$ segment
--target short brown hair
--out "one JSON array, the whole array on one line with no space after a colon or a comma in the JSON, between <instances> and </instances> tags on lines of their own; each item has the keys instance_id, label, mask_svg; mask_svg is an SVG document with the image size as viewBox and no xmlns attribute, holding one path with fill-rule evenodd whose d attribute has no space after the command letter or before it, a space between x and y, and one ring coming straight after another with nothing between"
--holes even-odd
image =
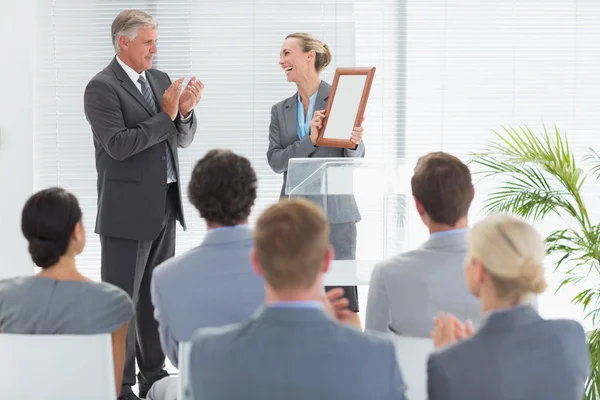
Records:
<instances>
[{"instance_id":1,"label":"short brown hair","mask_svg":"<svg viewBox=\"0 0 600 400\"><path fill-rule=\"evenodd\" d=\"M460 218L466 216L473 198L473 187L469 168L455 156L442 152L432 152L420 158L417 162L411 182L413 196L420 202L433 222L454 226Z\"/></svg>"},{"instance_id":2,"label":"short brown hair","mask_svg":"<svg viewBox=\"0 0 600 400\"><path fill-rule=\"evenodd\" d=\"M322 263L329 247L329 228L327 220L322 210L315 204L303 199L283 200L267 209L258 219L254 232L256 256L266 280L271 287L276 290L289 289L306 289L313 285L322 267Z\"/></svg>"},{"instance_id":3,"label":"short brown hair","mask_svg":"<svg viewBox=\"0 0 600 400\"><path fill-rule=\"evenodd\" d=\"M257 178L249 160L228 150L215 149L210 151L201 159L197 163L193 169L188 187L188 196L190 201L199 212L201 217L208 222L228 226L233 226L248 218L257 195Z\"/></svg>"}]
</instances>

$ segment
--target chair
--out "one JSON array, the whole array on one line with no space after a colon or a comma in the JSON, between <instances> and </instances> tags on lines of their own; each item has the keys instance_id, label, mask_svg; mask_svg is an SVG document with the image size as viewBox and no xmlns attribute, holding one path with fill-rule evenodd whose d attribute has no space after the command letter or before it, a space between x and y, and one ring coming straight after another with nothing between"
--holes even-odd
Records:
<instances>
[{"instance_id":1,"label":"chair","mask_svg":"<svg viewBox=\"0 0 600 400\"><path fill-rule=\"evenodd\" d=\"M434 349L433 340L428 338L404 337L402 336L392 335L392 340L395 346L397 359L404 381L407 386L406 397L412 400L427 400L427 361L430 354Z\"/></svg>"},{"instance_id":2,"label":"chair","mask_svg":"<svg viewBox=\"0 0 600 400\"><path fill-rule=\"evenodd\" d=\"M179 342L178 361L179 372L178 393L177 400L192 400L192 396L190 391L189 382L189 358L190 354L191 346L190 342Z\"/></svg>"},{"instance_id":3,"label":"chair","mask_svg":"<svg viewBox=\"0 0 600 400\"><path fill-rule=\"evenodd\" d=\"M65 400L84 398L88 400L116 400L116 394L111 334L89 335L49 335L9 334L1 333L0 338L0 399L26 399Z\"/></svg>"}]
</instances>

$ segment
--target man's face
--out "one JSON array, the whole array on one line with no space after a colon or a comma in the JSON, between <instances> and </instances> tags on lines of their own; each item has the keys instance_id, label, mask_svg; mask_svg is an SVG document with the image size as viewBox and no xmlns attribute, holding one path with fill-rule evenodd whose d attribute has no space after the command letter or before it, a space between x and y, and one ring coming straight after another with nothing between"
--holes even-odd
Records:
<instances>
[{"instance_id":1,"label":"man's face","mask_svg":"<svg viewBox=\"0 0 600 400\"><path fill-rule=\"evenodd\" d=\"M139 29L137 35L133 41L131 41L123 36L121 39L121 51L125 56L129 62L128 65L137 72L140 73L151 68L152 67L153 57L157 52L157 34L155 29L149 28Z\"/></svg>"}]
</instances>

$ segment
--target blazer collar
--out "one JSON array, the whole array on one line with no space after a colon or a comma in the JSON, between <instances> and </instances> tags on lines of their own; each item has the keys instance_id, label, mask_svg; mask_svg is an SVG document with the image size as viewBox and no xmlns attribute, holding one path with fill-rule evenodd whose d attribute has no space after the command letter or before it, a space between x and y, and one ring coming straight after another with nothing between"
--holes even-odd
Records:
<instances>
[{"instance_id":1,"label":"blazer collar","mask_svg":"<svg viewBox=\"0 0 600 400\"><path fill-rule=\"evenodd\" d=\"M294 324L302 325L303 324L318 324L335 322L332 318L321 309L313 308L271 307L273 306L266 305L265 306L261 306L253 316L252 320L258 323L285 324L285 325Z\"/></svg>"},{"instance_id":2,"label":"blazer collar","mask_svg":"<svg viewBox=\"0 0 600 400\"><path fill-rule=\"evenodd\" d=\"M121 86L141 104L152 117L154 114L148 103L146 101L140 91L135 85L129 76L121 66L117 60L115 55L109 66L113 71L117 79L121 82ZM156 83L149 69L145 73L146 78L151 88L155 95L157 110L162 110L162 96L156 96L157 90Z\"/></svg>"},{"instance_id":3,"label":"blazer collar","mask_svg":"<svg viewBox=\"0 0 600 400\"><path fill-rule=\"evenodd\" d=\"M252 242L253 238L252 235L252 231L248 225L241 225L241 226L222 228L207 231L201 246L209 246L237 242L243 242L245 241Z\"/></svg>"},{"instance_id":4,"label":"blazer collar","mask_svg":"<svg viewBox=\"0 0 600 400\"><path fill-rule=\"evenodd\" d=\"M291 133L295 136L297 136L297 123L298 91L293 96L289 97L284 104L284 118L286 125L286 132ZM317 94L314 111L317 111L326 109L329 94L331 90L331 86L324 81L321 81Z\"/></svg>"},{"instance_id":5,"label":"blazer collar","mask_svg":"<svg viewBox=\"0 0 600 400\"><path fill-rule=\"evenodd\" d=\"M543 320L534 309L527 305L521 305L519 306L508 309L496 311L489 314L482 323L480 328L476 334L486 334L512 331L524 326L536 323Z\"/></svg>"},{"instance_id":6,"label":"blazer collar","mask_svg":"<svg viewBox=\"0 0 600 400\"><path fill-rule=\"evenodd\" d=\"M464 230L465 231L461 231L444 235L431 237L421 246L423 249L434 250L446 248L452 248L463 251L467 251L467 245L468 231Z\"/></svg>"}]
</instances>

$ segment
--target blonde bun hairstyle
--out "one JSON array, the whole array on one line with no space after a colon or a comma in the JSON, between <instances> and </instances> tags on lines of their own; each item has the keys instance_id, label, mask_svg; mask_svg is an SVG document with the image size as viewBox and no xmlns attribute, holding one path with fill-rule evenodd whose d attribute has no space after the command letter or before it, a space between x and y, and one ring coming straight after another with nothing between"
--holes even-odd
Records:
<instances>
[{"instance_id":1,"label":"blonde bun hairstyle","mask_svg":"<svg viewBox=\"0 0 600 400\"><path fill-rule=\"evenodd\" d=\"M303 52L308 52L312 50L316 52L315 64L315 68L317 72L321 72L324 68L330 64L332 57L331 53L328 46L313 35L308 33L294 33L287 36L286 39L290 38L294 38L299 39Z\"/></svg>"},{"instance_id":2,"label":"blonde bun hairstyle","mask_svg":"<svg viewBox=\"0 0 600 400\"><path fill-rule=\"evenodd\" d=\"M474 226L469 233L469 253L471 258L479 260L492 280L498 296L504 299L511 299L514 304L520 303L531 293L538 294L543 292L547 286L544 274L543 261L545 254L545 246L544 241L534 227L521 219L507 215L495 215L486 218Z\"/></svg>"}]
</instances>

